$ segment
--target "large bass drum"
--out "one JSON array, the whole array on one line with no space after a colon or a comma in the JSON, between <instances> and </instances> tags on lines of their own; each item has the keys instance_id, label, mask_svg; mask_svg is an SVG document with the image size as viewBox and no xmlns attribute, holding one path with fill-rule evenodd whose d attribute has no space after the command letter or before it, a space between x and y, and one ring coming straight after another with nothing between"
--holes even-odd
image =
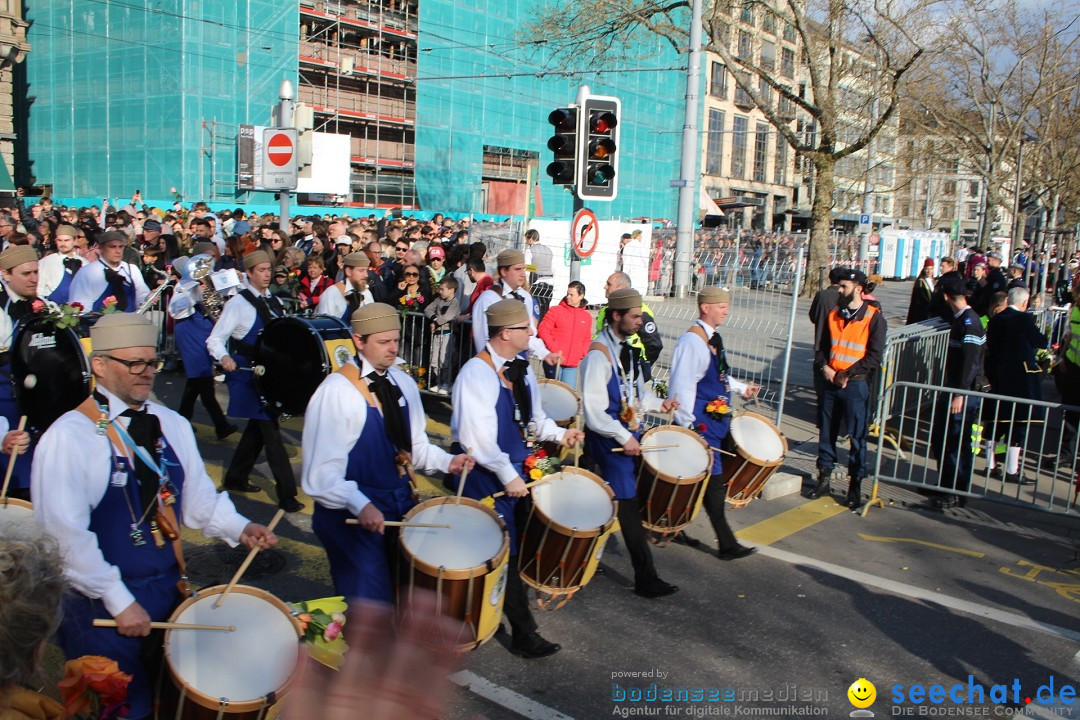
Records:
<instances>
[{"instance_id":1,"label":"large bass drum","mask_svg":"<svg viewBox=\"0 0 1080 720\"><path fill-rule=\"evenodd\" d=\"M92 376L88 356L91 351L89 328L98 319L98 315L81 317L80 324L72 328L57 328L53 321L43 316L32 317L20 323L16 329L11 349L11 364L15 395L21 414L27 416L27 430L36 435L43 432L64 413L77 407L92 392Z\"/></svg>"},{"instance_id":2,"label":"large bass drum","mask_svg":"<svg viewBox=\"0 0 1080 720\"><path fill-rule=\"evenodd\" d=\"M356 352L349 327L340 319L332 316L319 315L309 317L293 316L276 318L267 323L257 338L252 366L258 369L255 375L255 385L264 406L273 413L294 416L303 415L310 399L323 379L349 362Z\"/></svg>"}]
</instances>

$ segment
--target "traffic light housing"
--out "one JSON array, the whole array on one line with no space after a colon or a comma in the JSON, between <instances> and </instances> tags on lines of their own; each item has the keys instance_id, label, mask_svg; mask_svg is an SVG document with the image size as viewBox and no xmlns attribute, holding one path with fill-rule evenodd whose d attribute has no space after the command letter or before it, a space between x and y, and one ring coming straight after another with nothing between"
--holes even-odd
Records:
<instances>
[{"instance_id":1,"label":"traffic light housing","mask_svg":"<svg viewBox=\"0 0 1080 720\"><path fill-rule=\"evenodd\" d=\"M577 194L580 199L612 200L616 197L618 188L618 163L620 102L616 97L587 96L581 108L580 130L578 136Z\"/></svg>"},{"instance_id":2,"label":"traffic light housing","mask_svg":"<svg viewBox=\"0 0 1080 720\"><path fill-rule=\"evenodd\" d=\"M549 115L548 120L554 127L554 134L548 141L547 145L553 154L553 161L547 166L547 173L552 179L553 184L560 185L573 185L576 179L578 134L578 109L573 107L567 107L554 110Z\"/></svg>"}]
</instances>

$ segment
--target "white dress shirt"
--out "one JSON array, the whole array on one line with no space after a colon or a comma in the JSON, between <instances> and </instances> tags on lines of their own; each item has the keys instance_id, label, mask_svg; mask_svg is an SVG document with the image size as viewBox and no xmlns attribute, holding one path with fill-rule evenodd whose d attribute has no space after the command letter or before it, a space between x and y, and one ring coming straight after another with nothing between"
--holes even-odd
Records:
<instances>
[{"instance_id":1,"label":"white dress shirt","mask_svg":"<svg viewBox=\"0 0 1080 720\"><path fill-rule=\"evenodd\" d=\"M114 452L109 437L98 434L95 424L80 411L72 410L60 417L41 437L34 458L31 483L35 517L40 525L59 542L64 556L66 576L77 591L93 599L101 599L109 612L115 616L136 600L122 581L119 569L106 561L98 545L97 536L89 530L90 515L102 500L111 480ZM249 521L237 512L227 493L219 493L207 473L189 422L178 413L149 401L144 408L159 418L163 436L178 458L184 473L180 514L185 527L202 530L205 536L220 538L235 546ZM109 400L110 420L129 408L99 382L96 389ZM173 555L172 547L159 550ZM126 427L129 419L119 421Z\"/></svg>"},{"instance_id":2,"label":"white dress shirt","mask_svg":"<svg viewBox=\"0 0 1080 720\"><path fill-rule=\"evenodd\" d=\"M316 310L317 314L328 315L341 318L348 307L348 297L357 291L346 282L346 290L344 294L336 283L321 293ZM365 288L359 307L372 303L374 300L370 290Z\"/></svg>"},{"instance_id":3,"label":"white dress shirt","mask_svg":"<svg viewBox=\"0 0 1080 720\"><path fill-rule=\"evenodd\" d=\"M480 352L489 343L488 326L486 316L486 309L497 302L512 297L513 293L504 283L496 282L491 288L480 294L472 308L472 331L476 352ZM550 352L545 343L536 335L537 325L534 313L535 302L530 293L523 288L519 288L516 292L522 297L529 316L529 323L534 333L529 342L529 352L538 359L543 360Z\"/></svg>"},{"instance_id":4,"label":"white dress shirt","mask_svg":"<svg viewBox=\"0 0 1080 720\"><path fill-rule=\"evenodd\" d=\"M69 303L77 302L83 305L86 312L90 312L95 302L106 290L109 286L104 271L108 265L100 258L94 262L84 266L82 270L74 276L70 288ZM116 267L111 268L123 275L130 282L134 284L136 307L127 307L126 312L135 312L148 296L150 291L144 280L141 272L130 263L122 262Z\"/></svg>"},{"instance_id":5,"label":"white dress shirt","mask_svg":"<svg viewBox=\"0 0 1080 720\"><path fill-rule=\"evenodd\" d=\"M59 286L63 280L66 270L64 259L77 259L84 267L87 263L86 259L78 255L74 250L70 255L55 253L43 257L38 263L39 273L38 296L44 298L49 297Z\"/></svg>"},{"instance_id":6,"label":"white dress shirt","mask_svg":"<svg viewBox=\"0 0 1080 720\"><path fill-rule=\"evenodd\" d=\"M678 401L679 406L674 415L675 424L686 427L694 422L694 408L698 382L704 377L712 362L713 356L708 343L695 333L688 331L681 336L677 342L674 351L669 381L669 397ZM733 377L729 372L728 381L732 394L744 394L749 385ZM697 323L705 332L706 338L711 338L715 329L699 319Z\"/></svg>"},{"instance_id":7,"label":"white dress shirt","mask_svg":"<svg viewBox=\"0 0 1080 720\"><path fill-rule=\"evenodd\" d=\"M256 308L242 296L236 295L225 303L221 313L207 341L207 347L212 357L219 362L228 353L228 342L230 338L241 340L250 332L258 317ZM270 292L264 291L262 297L270 299ZM257 292L252 288L248 288L254 295L258 296Z\"/></svg>"},{"instance_id":8,"label":"white dress shirt","mask_svg":"<svg viewBox=\"0 0 1080 720\"><path fill-rule=\"evenodd\" d=\"M463 366L453 386L452 399L451 433L453 438L481 465L494 474L505 485L520 477L509 457L498 445L498 417L496 408L503 385L497 371L513 358L502 358L487 344L486 348L490 353L495 369L479 357L472 358ZM544 414L537 380L530 366L526 375L532 398L532 414L538 441L561 442L566 431Z\"/></svg>"},{"instance_id":9,"label":"white dress shirt","mask_svg":"<svg viewBox=\"0 0 1080 720\"><path fill-rule=\"evenodd\" d=\"M8 305L14 302L30 299L15 294L6 283L3 287L8 297L7 303L4 307L0 308L0 350L6 350L10 348L13 342L13 334L15 326L15 322L8 313Z\"/></svg>"},{"instance_id":10,"label":"white dress shirt","mask_svg":"<svg viewBox=\"0 0 1080 720\"><path fill-rule=\"evenodd\" d=\"M324 379L310 400L306 411L302 441L302 486L304 491L322 506L332 509L347 509L357 516L370 501L355 483L344 478L350 453L363 432L368 414L367 402L351 381L337 371ZM412 443L411 456L414 467L426 473L447 472L453 456L431 443L426 432L426 416L416 383L405 372L392 367L387 373L392 383L401 389L403 402L407 403ZM364 358L360 370L363 377L374 371L374 367Z\"/></svg>"},{"instance_id":11,"label":"white dress shirt","mask_svg":"<svg viewBox=\"0 0 1080 720\"><path fill-rule=\"evenodd\" d=\"M171 317L176 320L184 319L193 315L195 311L195 305L202 300L202 293L201 288L198 283L189 285L185 288L184 284L179 284L174 287L174 291L168 307L168 311Z\"/></svg>"},{"instance_id":12,"label":"white dress shirt","mask_svg":"<svg viewBox=\"0 0 1080 720\"><path fill-rule=\"evenodd\" d=\"M613 372L617 374L621 385L621 376L612 362L619 362L620 343L607 328L598 336L597 341L604 343L612 354L612 360L600 349L591 349L582 362L582 396L585 426L591 431L624 445L633 435L619 420L608 415L607 410L609 403L608 384ZM659 410L663 403L644 382L641 373L637 372L635 378L634 397L640 405L634 409L640 413Z\"/></svg>"}]
</instances>

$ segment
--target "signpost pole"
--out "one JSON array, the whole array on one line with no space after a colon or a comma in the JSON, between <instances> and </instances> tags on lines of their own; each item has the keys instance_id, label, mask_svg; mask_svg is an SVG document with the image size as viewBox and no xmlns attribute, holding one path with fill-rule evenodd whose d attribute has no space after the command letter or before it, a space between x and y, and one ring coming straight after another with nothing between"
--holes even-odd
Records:
<instances>
[{"instance_id":1,"label":"signpost pole","mask_svg":"<svg viewBox=\"0 0 1080 720\"><path fill-rule=\"evenodd\" d=\"M287 79L282 81L279 91L280 102L277 115L277 128L288 128L292 126L293 120L293 106L294 94L291 82ZM289 229L290 190L284 189L279 191L279 228L286 233ZM296 147L292 151L296 153Z\"/></svg>"},{"instance_id":2,"label":"signpost pole","mask_svg":"<svg viewBox=\"0 0 1080 720\"><path fill-rule=\"evenodd\" d=\"M581 271L581 260L574 248L575 244L580 243L581 237L571 237L570 267L570 281L580 281ZM584 208L584 201L578 197L575 190L573 200L573 216L576 217L578 213ZM571 236L575 233L576 229L571 221Z\"/></svg>"}]
</instances>

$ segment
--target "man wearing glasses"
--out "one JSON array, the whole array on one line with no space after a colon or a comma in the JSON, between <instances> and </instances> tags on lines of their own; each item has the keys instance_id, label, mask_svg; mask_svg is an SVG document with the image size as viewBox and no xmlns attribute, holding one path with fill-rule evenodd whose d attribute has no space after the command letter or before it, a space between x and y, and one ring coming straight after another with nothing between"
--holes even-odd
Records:
<instances>
[{"instance_id":1,"label":"man wearing glasses","mask_svg":"<svg viewBox=\"0 0 1080 720\"><path fill-rule=\"evenodd\" d=\"M278 541L271 531L239 515L227 494L217 492L207 472L188 421L172 410L148 400L161 362L157 355L157 327L142 315L117 313L105 316L91 328L91 368L96 381L96 391L77 408L61 416L42 437L32 482L36 521L60 543L65 559L65 574L74 591L65 598L64 618L56 637L68 658L99 654L117 660L121 670L134 676L128 689L129 717L144 718L151 715L153 666L143 655L152 623L167 620L182 597L179 586L184 573L183 552L172 540L181 525L244 547L271 547ZM93 628L94 619L115 619L116 628Z\"/></svg>"},{"instance_id":2,"label":"man wearing glasses","mask_svg":"<svg viewBox=\"0 0 1080 720\"><path fill-rule=\"evenodd\" d=\"M7 249L10 236L16 232L17 221L9 215L0 215L0 241L2 241L2 249Z\"/></svg>"}]
</instances>

